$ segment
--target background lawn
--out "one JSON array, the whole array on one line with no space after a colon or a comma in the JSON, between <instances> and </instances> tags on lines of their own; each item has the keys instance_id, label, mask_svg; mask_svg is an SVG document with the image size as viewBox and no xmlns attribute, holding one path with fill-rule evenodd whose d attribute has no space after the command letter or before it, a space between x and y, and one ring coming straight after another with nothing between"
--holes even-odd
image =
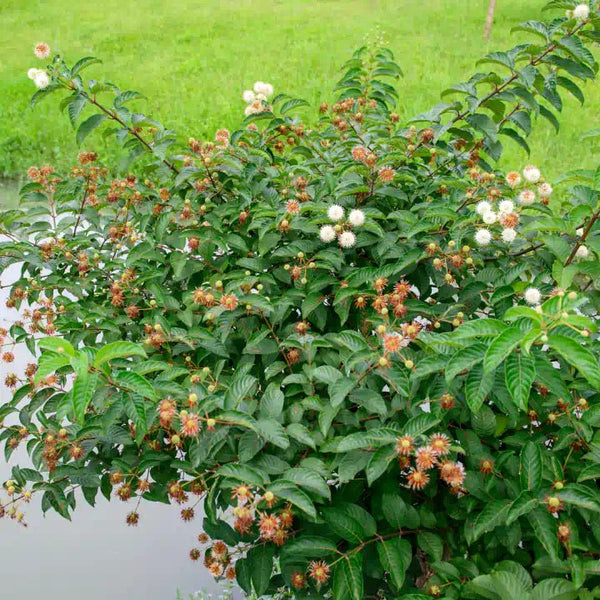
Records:
<instances>
[{"instance_id":1,"label":"background lawn","mask_svg":"<svg viewBox=\"0 0 600 600\"><path fill-rule=\"evenodd\" d=\"M0 17L4 34L0 39L0 175L17 178L31 164L50 163L63 166L75 159L76 147L67 117L58 111L58 97L45 101L31 111L28 103L34 88L26 76L27 68L40 65L31 52L34 42L46 41L71 61L85 55L95 55L105 62L87 71L89 77L104 77L126 89L138 89L149 98L141 108L186 137L213 137L215 129L239 125L244 106L240 93L258 79L274 83L275 90L306 98L314 105L329 99L341 65L352 51L380 29L405 71L398 110L406 118L424 111L438 101L440 92L450 84L466 79L475 69L475 61L488 51L507 48L522 40L523 33L509 34L513 24L538 17L545 0L499 0L491 41L485 42L481 36L489 0L136 0L1 0ZM565 91L565 114L559 135L544 121L531 140L533 152L530 160L540 164L548 175L554 176L570 168L595 164L592 146L580 146L580 134L598 125L600 104L599 84L588 84L585 88L587 99L583 109ZM510 149L503 162L509 167L520 167L528 158L509 140ZM102 137L95 134L85 143L99 151L110 164L116 165L114 145L110 153L104 153Z\"/></svg>"}]
</instances>

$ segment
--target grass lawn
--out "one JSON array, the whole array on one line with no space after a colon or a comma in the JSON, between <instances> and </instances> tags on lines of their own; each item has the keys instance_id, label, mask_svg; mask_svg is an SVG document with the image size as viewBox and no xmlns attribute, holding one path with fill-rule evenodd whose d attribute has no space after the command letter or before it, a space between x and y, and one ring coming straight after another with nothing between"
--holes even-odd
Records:
<instances>
[{"instance_id":1,"label":"grass lawn","mask_svg":"<svg viewBox=\"0 0 600 600\"><path fill-rule=\"evenodd\" d=\"M418 114L438 101L440 92L450 84L466 79L475 69L475 61L488 51L509 47L521 40L522 33L510 34L512 25L538 17L545 0L498 0L494 28L489 43L481 38L488 0L136 0L2 0L0 18L4 32L0 44L0 175L17 176L31 164L50 163L64 166L74 159L76 147L67 117L59 112L57 96L30 111L29 100L34 88L26 76L27 68L40 65L31 52L34 42L46 41L71 61L85 55L95 55L105 62L87 71L89 77L103 77L127 89L136 89L148 96L143 109L186 137L210 138L218 127L235 127L240 121L244 105L240 93L257 79L272 82L277 90L308 99L314 106L329 98L342 62L379 27L405 71L398 110L406 118ZM578 142L582 133L599 124L600 85L590 83L584 89L587 99L583 110L573 98L566 98L561 132L556 136L548 123L542 123L532 139L532 159L551 176L573 167L593 165L598 157ZM504 164L519 167L527 160L522 150L511 144ZM87 142L102 154L103 140L95 134Z\"/></svg>"}]
</instances>

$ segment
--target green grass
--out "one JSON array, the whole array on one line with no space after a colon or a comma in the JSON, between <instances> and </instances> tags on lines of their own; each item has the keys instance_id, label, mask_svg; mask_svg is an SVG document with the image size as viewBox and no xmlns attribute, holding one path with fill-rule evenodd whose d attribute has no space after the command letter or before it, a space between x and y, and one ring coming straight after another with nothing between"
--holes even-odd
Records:
<instances>
[{"instance_id":1,"label":"green grass","mask_svg":"<svg viewBox=\"0 0 600 600\"><path fill-rule=\"evenodd\" d=\"M276 90L305 98L315 105L330 98L342 62L379 27L406 73L400 87L399 113L410 118L438 102L440 92L450 84L467 78L475 69L475 61L486 52L515 45L522 34L510 35L510 27L524 20L538 17L545 0L499 0L491 41L481 39L488 0L136 0L51 0L3 0L0 15L4 35L0 41L0 175L16 176L33 163L71 164L77 150L68 120L59 110L57 98L45 101L32 111L28 108L33 85L26 77L28 67L39 66L31 51L34 42L45 40L71 60L93 54L105 62L89 70L87 76L108 79L126 89L136 89L148 96L142 109L187 137L210 138L218 127L234 127L240 122L244 105L240 93L258 79L274 83ZM587 100L583 110L573 98L566 99L561 132L556 136L547 122L539 125L532 140L532 158L551 176L573 167L592 165L597 158L578 141L582 133L597 125L600 103L599 84L585 85ZM521 166L527 159L522 151L512 145L504 161L509 166ZM89 139L101 154L104 145L99 135Z\"/></svg>"}]
</instances>

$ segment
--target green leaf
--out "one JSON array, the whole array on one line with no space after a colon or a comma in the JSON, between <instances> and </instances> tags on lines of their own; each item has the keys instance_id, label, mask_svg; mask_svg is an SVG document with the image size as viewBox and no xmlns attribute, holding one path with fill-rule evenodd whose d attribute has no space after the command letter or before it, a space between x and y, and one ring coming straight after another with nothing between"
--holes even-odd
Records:
<instances>
[{"instance_id":1,"label":"green leaf","mask_svg":"<svg viewBox=\"0 0 600 600\"><path fill-rule=\"evenodd\" d=\"M364 600L364 595L363 590L364 582L362 570L362 552L354 552L343 557L337 564L334 570L333 579L333 600Z\"/></svg>"},{"instance_id":2,"label":"green leaf","mask_svg":"<svg viewBox=\"0 0 600 600\"><path fill-rule=\"evenodd\" d=\"M598 361L592 353L572 338L560 335L552 335L548 337L548 345L579 371L584 378L596 389L600 389L600 369Z\"/></svg>"},{"instance_id":3,"label":"green leaf","mask_svg":"<svg viewBox=\"0 0 600 600\"><path fill-rule=\"evenodd\" d=\"M286 431L288 435L297 441L308 446L314 450L316 446L315 442L306 426L305 426L300 423L293 423L287 426Z\"/></svg>"},{"instance_id":4,"label":"green leaf","mask_svg":"<svg viewBox=\"0 0 600 600\"><path fill-rule=\"evenodd\" d=\"M299 508L309 516L314 519L317 515L317 513L313 502L308 495L295 484L293 482L284 480L278 480L269 486L268 490L273 492L276 496L288 501L293 505Z\"/></svg>"},{"instance_id":5,"label":"green leaf","mask_svg":"<svg viewBox=\"0 0 600 600\"><path fill-rule=\"evenodd\" d=\"M406 540L395 538L381 541L377 543L377 549L380 560L383 567L390 575L392 581L397 590L400 590L404 584L405 575L412 559L412 549L410 543Z\"/></svg>"},{"instance_id":6,"label":"green leaf","mask_svg":"<svg viewBox=\"0 0 600 600\"><path fill-rule=\"evenodd\" d=\"M348 541L359 545L367 535L361 524L356 518L345 511L337 507L330 508L323 508L322 513L323 517L328 526L340 537Z\"/></svg>"},{"instance_id":7,"label":"green leaf","mask_svg":"<svg viewBox=\"0 0 600 600\"><path fill-rule=\"evenodd\" d=\"M253 395L256 389L258 382L256 378L247 374L236 377L235 378L227 391L225 399L225 409L235 409L248 397Z\"/></svg>"},{"instance_id":8,"label":"green leaf","mask_svg":"<svg viewBox=\"0 0 600 600\"><path fill-rule=\"evenodd\" d=\"M274 419L259 419L256 423L256 427L259 435L269 442L280 448L286 450L289 446L289 439L282 425Z\"/></svg>"},{"instance_id":9,"label":"green leaf","mask_svg":"<svg viewBox=\"0 0 600 600\"><path fill-rule=\"evenodd\" d=\"M264 486L267 481L266 475L260 471L248 465L243 465L234 463L230 463L222 466L218 469L217 473L222 476L234 479L242 482L256 485L260 487Z\"/></svg>"},{"instance_id":10,"label":"green leaf","mask_svg":"<svg viewBox=\"0 0 600 600\"><path fill-rule=\"evenodd\" d=\"M508 526L518 519L519 517L528 513L539 505L539 500L529 492L522 492L513 502L510 508L507 519L506 524Z\"/></svg>"},{"instance_id":11,"label":"green leaf","mask_svg":"<svg viewBox=\"0 0 600 600\"><path fill-rule=\"evenodd\" d=\"M82 144L86 137L102 123L107 119L107 115L103 114L94 114L84 121L82 122L77 131L76 137L76 141L78 145Z\"/></svg>"},{"instance_id":12,"label":"green leaf","mask_svg":"<svg viewBox=\"0 0 600 600\"><path fill-rule=\"evenodd\" d=\"M339 378L343 377L342 373L337 369L331 366L327 365L323 365L314 369L313 374L314 379L321 382L328 384L332 384L336 382Z\"/></svg>"},{"instance_id":13,"label":"green leaf","mask_svg":"<svg viewBox=\"0 0 600 600\"><path fill-rule=\"evenodd\" d=\"M36 384L46 377L59 369L71 364L71 360L68 355L51 353L47 352L48 353L43 353L38 362L38 367L34 379L34 383Z\"/></svg>"},{"instance_id":14,"label":"green leaf","mask_svg":"<svg viewBox=\"0 0 600 600\"><path fill-rule=\"evenodd\" d=\"M582 469L578 475L577 482L580 483L584 481L593 480L600 480L600 464L590 464Z\"/></svg>"},{"instance_id":15,"label":"green leaf","mask_svg":"<svg viewBox=\"0 0 600 600\"><path fill-rule=\"evenodd\" d=\"M68 112L69 118L73 127L75 126L83 109L87 103L86 99L83 96L76 94L70 102L68 106Z\"/></svg>"},{"instance_id":16,"label":"green leaf","mask_svg":"<svg viewBox=\"0 0 600 600\"><path fill-rule=\"evenodd\" d=\"M140 356L145 358L147 356L145 351L140 345L130 342L113 342L104 346L97 352L93 363L96 368L107 362L116 358L122 358L130 356Z\"/></svg>"},{"instance_id":17,"label":"green leaf","mask_svg":"<svg viewBox=\"0 0 600 600\"><path fill-rule=\"evenodd\" d=\"M511 505L511 500L494 500L485 505L473 523L471 529L466 528L465 532L469 544L473 543L485 533L504 523L506 519Z\"/></svg>"},{"instance_id":18,"label":"green leaf","mask_svg":"<svg viewBox=\"0 0 600 600\"><path fill-rule=\"evenodd\" d=\"M417 543L418 547L425 551L429 556L433 562L437 562L442 561L443 556L444 542L439 536L431 532L423 532L418 534L417 535Z\"/></svg>"},{"instance_id":19,"label":"green leaf","mask_svg":"<svg viewBox=\"0 0 600 600\"><path fill-rule=\"evenodd\" d=\"M465 383L465 393L467 404L473 413L477 413L481 408L486 398L493 388L494 382L494 378L493 373L484 373L483 366L478 364L468 373Z\"/></svg>"},{"instance_id":20,"label":"green leaf","mask_svg":"<svg viewBox=\"0 0 600 600\"><path fill-rule=\"evenodd\" d=\"M88 56L89 57L84 57L78 60L74 65L71 70L71 75L74 76L80 72L85 68L94 64L97 64L103 62L99 59L94 57Z\"/></svg>"},{"instance_id":21,"label":"green leaf","mask_svg":"<svg viewBox=\"0 0 600 600\"><path fill-rule=\"evenodd\" d=\"M558 578L552 578L550 579L545 579L536 585L531 596L531 600L575 600L576 598L580 598L579 593L573 582Z\"/></svg>"},{"instance_id":22,"label":"green leaf","mask_svg":"<svg viewBox=\"0 0 600 600\"><path fill-rule=\"evenodd\" d=\"M530 441L523 448L520 455L520 485L522 490L532 492L538 492L542 484L543 472L543 457L540 445Z\"/></svg>"},{"instance_id":23,"label":"green leaf","mask_svg":"<svg viewBox=\"0 0 600 600\"><path fill-rule=\"evenodd\" d=\"M341 404L349 393L353 390L356 385L356 380L346 377L340 377L331 384L329 386L330 401L333 406L337 406Z\"/></svg>"},{"instance_id":24,"label":"green leaf","mask_svg":"<svg viewBox=\"0 0 600 600\"><path fill-rule=\"evenodd\" d=\"M60 354L64 353L70 356L75 356L75 350L73 346L67 341L61 338L53 337L41 338L37 343L39 348L51 350L55 353Z\"/></svg>"},{"instance_id":25,"label":"green leaf","mask_svg":"<svg viewBox=\"0 0 600 600\"><path fill-rule=\"evenodd\" d=\"M282 412L284 403L284 395L277 384L271 383L267 387L260 401L260 416L268 418L276 418L280 416Z\"/></svg>"},{"instance_id":26,"label":"green leaf","mask_svg":"<svg viewBox=\"0 0 600 600\"><path fill-rule=\"evenodd\" d=\"M259 596L263 594L267 591L273 571L273 563L275 548L273 544L260 544L249 550L246 556L250 572L251 581L255 591Z\"/></svg>"},{"instance_id":27,"label":"green leaf","mask_svg":"<svg viewBox=\"0 0 600 600\"><path fill-rule=\"evenodd\" d=\"M142 441L148 429L148 424L145 401L143 397L136 395L125 394L124 400L127 413L135 425L135 438L138 445Z\"/></svg>"},{"instance_id":28,"label":"green leaf","mask_svg":"<svg viewBox=\"0 0 600 600\"><path fill-rule=\"evenodd\" d=\"M81 425L85 420L85 414L93 396L98 380L97 374L89 374L86 367L78 370L71 392L74 413L77 420Z\"/></svg>"},{"instance_id":29,"label":"green leaf","mask_svg":"<svg viewBox=\"0 0 600 600\"><path fill-rule=\"evenodd\" d=\"M281 554L282 561L293 560L299 558L314 558L326 556L337 552L337 545L328 538L316 536L299 536L289 541L282 547Z\"/></svg>"},{"instance_id":30,"label":"green leaf","mask_svg":"<svg viewBox=\"0 0 600 600\"><path fill-rule=\"evenodd\" d=\"M365 471L366 473L368 485L370 486L380 477L385 473L390 464L394 459L396 455L394 446L383 446L376 451L371 457Z\"/></svg>"},{"instance_id":31,"label":"green leaf","mask_svg":"<svg viewBox=\"0 0 600 600\"><path fill-rule=\"evenodd\" d=\"M496 336L507 329L507 325L501 321L493 319L480 319L472 321L467 321L456 329L452 334L452 338L457 339L466 339L474 337L489 336Z\"/></svg>"},{"instance_id":32,"label":"green leaf","mask_svg":"<svg viewBox=\"0 0 600 600\"><path fill-rule=\"evenodd\" d=\"M446 382L450 383L462 372L470 369L477 364L482 361L488 345L481 343L476 343L460 350L451 357L446 366L445 373Z\"/></svg>"},{"instance_id":33,"label":"green leaf","mask_svg":"<svg viewBox=\"0 0 600 600\"><path fill-rule=\"evenodd\" d=\"M144 377L138 373L122 371L118 373L114 379L119 386L123 388L134 392L139 395L150 399L156 401L156 393L151 383Z\"/></svg>"},{"instance_id":34,"label":"green leaf","mask_svg":"<svg viewBox=\"0 0 600 600\"><path fill-rule=\"evenodd\" d=\"M597 491L580 484L569 484L556 494L564 501L564 502L594 512L600 512L600 497Z\"/></svg>"},{"instance_id":35,"label":"green leaf","mask_svg":"<svg viewBox=\"0 0 600 600\"><path fill-rule=\"evenodd\" d=\"M300 107L309 106L309 104L306 100L300 99L291 99L283 103L278 111L282 114L285 114L294 109Z\"/></svg>"},{"instance_id":36,"label":"green leaf","mask_svg":"<svg viewBox=\"0 0 600 600\"><path fill-rule=\"evenodd\" d=\"M395 443L400 434L396 430L388 428L378 428L367 431L363 431L351 434L341 439L334 449L329 450L335 452L346 452L357 449L370 447L377 448L383 445Z\"/></svg>"},{"instance_id":37,"label":"green leaf","mask_svg":"<svg viewBox=\"0 0 600 600\"><path fill-rule=\"evenodd\" d=\"M485 355L483 364L485 373L489 373L498 367L508 356L525 336L527 333L516 327L510 327L493 340L488 349Z\"/></svg>"},{"instance_id":38,"label":"green leaf","mask_svg":"<svg viewBox=\"0 0 600 600\"><path fill-rule=\"evenodd\" d=\"M557 559L558 553L558 539L556 533L556 521L547 510L537 509L528 513L527 517L533 529L536 536L550 556Z\"/></svg>"},{"instance_id":39,"label":"green leaf","mask_svg":"<svg viewBox=\"0 0 600 600\"><path fill-rule=\"evenodd\" d=\"M464 120L473 128L481 132L492 141L497 141L497 125L489 116L481 113L477 113L467 116Z\"/></svg>"},{"instance_id":40,"label":"green leaf","mask_svg":"<svg viewBox=\"0 0 600 600\"><path fill-rule=\"evenodd\" d=\"M238 411L225 411L218 414L213 417L219 422L224 422L229 425L235 425L249 429L253 431L257 431L257 424L256 420L244 412Z\"/></svg>"},{"instance_id":41,"label":"green leaf","mask_svg":"<svg viewBox=\"0 0 600 600\"><path fill-rule=\"evenodd\" d=\"M175 280L181 279L185 267L188 262L188 258L186 254L187 253L175 251L170 253L169 258L169 262L173 270L173 275Z\"/></svg>"},{"instance_id":42,"label":"green leaf","mask_svg":"<svg viewBox=\"0 0 600 600\"><path fill-rule=\"evenodd\" d=\"M304 467L296 467L285 472L285 479L294 483L308 491L320 496L326 500L331 500L331 493L326 481L323 476L316 471L312 469Z\"/></svg>"},{"instance_id":43,"label":"green leaf","mask_svg":"<svg viewBox=\"0 0 600 600\"><path fill-rule=\"evenodd\" d=\"M536 372L535 367L535 362L532 356L520 352L516 352L509 355L505 363L505 378L507 388L515 404L524 411L527 408L531 387L535 379Z\"/></svg>"}]
</instances>

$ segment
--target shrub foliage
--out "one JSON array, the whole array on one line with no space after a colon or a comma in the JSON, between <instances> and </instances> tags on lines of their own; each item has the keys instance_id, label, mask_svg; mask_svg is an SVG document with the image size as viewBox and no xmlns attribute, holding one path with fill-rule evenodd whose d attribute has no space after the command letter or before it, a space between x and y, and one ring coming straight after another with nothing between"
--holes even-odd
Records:
<instances>
[{"instance_id":1,"label":"shrub foliage","mask_svg":"<svg viewBox=\"0 0 600 600\"><path fill-rule=\"evenodd\" d=\"M526 146L532 124L546 118L556 127L564 93L583 101L581 82L594 78L598 67L589 47L600 38L600 16L572 2L552 2L562 15L517 26L525 41L507 52L492 52L481 61L482 72L442 93L444 102L410 121L394 113L400 70L388 48L361 48L347 61L334 104L322 106L312 126L302 122L306 103L259 85L238 132L218 131L215 142L186 141L136 109L141 94L84 78L82 72L96 61L87 57L70 66L59 56L32 77L38 86L34 102L57 93L81 143L98 127L121 143L128 152L127 177L113 178L93 151L82 152L70 173L58 174L49 167L31 168L20 208L0 216L2 263L20 265L7 305L20 310L19 322L3 333L5 362L12 360L12 344L23 344L40 358L21 375L8 375L14 398L0 408L6 457L24 443L34 468L14 468L1 513L22 521L21 505L39 491L43 507L69 518L80 498L94 505L97 495L180 504L183 519L191 520L200 501L205 517L193 559L201 558L216 577L234 579L248 594L288 593L297 598L443 598L560 600L599 598L600 371L598 357L600 171L568 173L555 192L536 167L506 174L494 167L506 142ZM127 522L141 521L136 503Z\"/></svg>"}]
</instances>

